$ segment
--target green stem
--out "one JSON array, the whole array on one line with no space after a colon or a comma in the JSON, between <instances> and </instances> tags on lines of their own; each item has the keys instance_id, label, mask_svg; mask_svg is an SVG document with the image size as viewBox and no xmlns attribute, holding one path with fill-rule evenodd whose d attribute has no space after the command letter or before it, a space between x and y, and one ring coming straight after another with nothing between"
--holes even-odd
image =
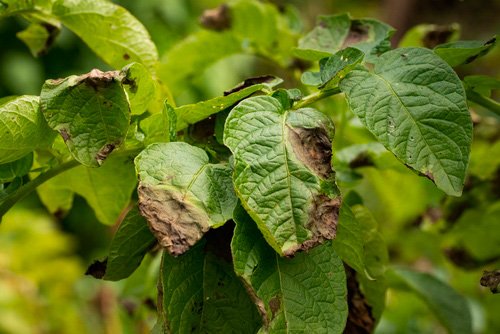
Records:
<instances>
[{"instance_id":1,"label":"green stem","mask_svg":"<svg viewBox=\"0 0 500 334\"><path fill-rule=\"evenodd\" d=\"M39 176L22 186L16 191L10 195L8 195L0 205L0 220L7 211L11 209L13 205L28 195L33 191L39 186L48 180L54 177L63 172L80 165L78 161L74 160L71 160L47 171L47 172L40 174Z\"/></svg>"},{"instance_id":2,"label":"green stem","mask_svg":"<svg viewBox=\"0 0 500 334\"><path fill-rule=\"evenodd\" d=\"M341 92L339 88L338 87L334 87L334 88L322 90L319 91L309 95L296 102L293 106L293 109L297 109L305 107L318 101L327 97L338 94Z\"/></svg>"},{"instance_id":3,"label":"green stem","mask_svg":"<svg viewBox=\"0 0 500 334\"><path fill-rule=\"evenodd\" d=\"M467 94L467 98L471 101L491 111L500 116L500 103L492 99L482 95L474 91L468 89Z\"/></svg>"}]
</instances>

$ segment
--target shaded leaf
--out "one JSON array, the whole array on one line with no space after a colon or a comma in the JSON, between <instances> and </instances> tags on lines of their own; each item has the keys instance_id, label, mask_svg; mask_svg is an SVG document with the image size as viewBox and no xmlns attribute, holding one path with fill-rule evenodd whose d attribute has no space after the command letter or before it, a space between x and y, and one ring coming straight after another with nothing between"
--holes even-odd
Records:
<instances>
[{"instance_id":1,"label":"shaded leaf","mask_svg":"<svg viewBox=\"0 0 500 334\"><path fill-rule=\"evenodd\" d=\"M450 195L459 196L462 191L469 157L472 133L472 124L465 98L465 93L461 82L454 71L430 50L419 48L402 48L385 53L377 59L373 72L362 69L352 70L341 82L340 87L346 95L351 109L386 148L408 166L434 181L438 187Z\"/></svg>"},{"instance_id":2,"label":"shaded leaf","mask_svg":"<svg viewBox=\"0 0 500 334\"><path fill-rule=\"evenodd\" d=\"M60 25L56 26L52 25L48 23L31 23L26 29L16 34L18 38L24 42L28 47L33 56L38 57L46 54L48 50L53 44L61 29Z\"/></svg>"},{"instance_id":3,"label":"shaded leaf","mask_svg":"<svg viewBox=\"0 0 500 334\"><path fill-rule=\"evenodd\" d=\"M226 121L224 136L224 142L234 155L234 185L237 194L271 246L282 255L293 255L296 251L309 249L335 236L339 208L341 202L331 165L331 143L334 133L334 128L329 118L314 109L306 108L293 111L285 110L278 100L269 96L258 96L246 99L233 108Z\"/></svg>"},{"instance_id":4,"label":"shaded leaf","mask_svg":"<svg viewBox=\"0 0 500 334\"><path fill-rule=\"evenodd\" d=\"M36 149L50 147L55 137L56 133L51 130L43 116L39 106L39 97L26 95L18 97L1 99L0 103L0 164L11 162L19 159Z\"/></svg>"},{"instance_id":5,"label":"shaded leaf","mask_svg":"<svg viewBox=\"0 0 500 334\"><path fill-rule=\"evenodd\" d=\"M33 155L34 154L30 153L17 160L4 164L0 164L0 184L12 181L17 177L21 177L27 174L30 170L32 166L33 162Z\"/></svg>"},{"instance_id":6,"label":"shaded leaf","mask_svg":"<svg viewBox=\"0 0 500 334\"><path fill-rule=\"evenodd\" d=\"M242 207L238 205L233 216L237 224L231 246L234 262L234 269L237 275L243 279L264 320L264 326L260 332L265 333L290 333L299 332L322 333L342 333L347 316L346 287L346 279L342 262L333 249L330 241L306 252L297 253L293 259L282 258L269 246L255 224Z\"/></svg>"},{"instance_id":7,"label":"shaded leaf","mask_svg":"<svg viewBox=\"0 0 500 334\"><path fill-rule=\"evenodd\" d=\"M496 44L496 37L494 37L486 42L480 41L459 41L438 45L434 50L435 53L453 67L463 64L467 64L482 56L486 55Z\"/></svg>"},{"instance_id":8,"label":"shaded leaf","mask_svg":"<svg viewBox=\"0 0 500 334\"><path fill-rule=\"evenodd\" d=\"M231 170L227 165L219 164L210 164L207 154L201 149L182 142L151 144L135 158L136 170L140 180L138 188L139 200L139 207L142 215L146 217L151 228L161 246L166 248L172 255L176 256L185 252L201 238L211 228L219 227L232 217L232 211L236 203L236 199L231 180Z\"/></svg>"},{"instance_id":9,"label":"shaded leaf","mask_svg":"<svg viewBox=\"0 0 500 334\"><path fill-rule=\"evenodd\" d=\"M42 88L41 97L42 111L50 127L61 134L74 158L85 166L94 167L100 166L110 153L124 141L129 126L130 112L127 97L121 83L122 79L118 72L102 72L98 70L94 70L87 74L79 76L71 76L64 79L46 81Z\"/></svg>"}]
</instances>

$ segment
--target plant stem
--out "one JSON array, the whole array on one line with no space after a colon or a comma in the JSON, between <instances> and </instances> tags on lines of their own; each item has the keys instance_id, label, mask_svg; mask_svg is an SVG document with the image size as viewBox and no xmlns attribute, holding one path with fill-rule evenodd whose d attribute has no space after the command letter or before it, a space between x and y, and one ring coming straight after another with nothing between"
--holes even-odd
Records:
<instances>
[{"instance_id":1,"label":"plant stem","mask_svg":"<svg viewBox=\"0 0 500 334\"><path fill-rule=\"evenodd\" d=\"M471 101L487 109L500 116L500 103L494 100L471 90L467 90L467 98Z\"/></svg>"},{"instance_id":2,"label":"plant stem","mask_svg":"<svg viewBox=\"0 0 500 334\"><path fill-rule=\"evenodd\" d=\"M37 188L37 187L53 177L63 172L80 165L78 161L74 160L71 160L51 169L46 172L39 175L39 176L22 186L12 194L8 195L0 205L0 218L16 203L28 195Z\"/></svg>"},{"instance_id":3,"label":"plant stem","mask_svg":"<svg viewBox=\"0 0 500 334\"><path fill-rule=\"evenodd\" d=\"M334 87L334 88L322 90L319 91L309 95L296 102L293 106L293 109L297 109L305 107L320 100L330 96L335 95L341 92L339 88L338 87Z\"/></svg>"}]
</instances>

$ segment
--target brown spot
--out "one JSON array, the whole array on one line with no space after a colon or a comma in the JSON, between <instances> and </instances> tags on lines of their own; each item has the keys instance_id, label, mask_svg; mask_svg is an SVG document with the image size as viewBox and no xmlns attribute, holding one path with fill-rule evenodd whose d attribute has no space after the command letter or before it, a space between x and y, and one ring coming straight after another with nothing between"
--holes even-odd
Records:
<instances>
[{"instance_id":1,"label":"brown spot","mask_svg":"<svg viewBox=\"0 0 500 334\"><path fill-rule=\"evenodd\" d=\"M484 55L488 53L489 52L491 48L487 48L470 57L466 59L464 63L466 64L470 63L479 57ZM493 38L485 42L483 46L489 47L490 46L496 42L496 38Z\"/></svg>"},{"instance_id":2,"label":"brown spot","mask_svg":"<svg viewBox=\"0 0 500 334\"><path fill-rule=\"evenodd\" d=\"M48 51L54 43L56 38L59 34L60 32L60 28L45 22L40 25L47 31L48 35L47 39L45 41L43 48L39 50L38 51L36 55L38 57L45 55L49 52Z\"/></svg>"},{"instance_id":3,"label":"brown spot","mask_svg":"<svg viewBox=\"0 0 500 334\"><path fill-rule=\"evenodd\" d=\"M483 275L480 280L480 284L485 287L488 287L492 293L499 293L500 291L500 270L496 270L494 271L484 271Z\"/></svg>"},{"instance_id":4,"label":"brown spot","mask_svg":"<svg viewBox=\"0 0 500 334\"><path fill-rule=\"evenodd\" d=\"M345 48L358 43L368 40L369 36L368 31L369 33L369 27L356 20L351 21L351 26L347 36L343 43L342 48Z\"/></svg>"},{"instance_id":5,"label":"brown spot","mask_svg":"<svg viewBox=\"0 0 500 334\"><path fill-rule=\"evenodd\" d=\"M225 3L216 8L205 10L200 17L199 20L200 23L204 28L217 31L221 31L229 29L231 26L231 20L229 7Z\"/></svg>"},{"instance_id":6,"label":"brown spot","mask_svg":"<svg viewBox=\"0 0 500 334\"><path fill-rule=\"evenodd\" d=\"M281 299L278 297L280 296L275 296L269 300L269 306L271 310L272 316L272 318L273 320L280 309L281 305Z\"/></svg>"},{"instance_id":7,"label":"brown spot","mask_svg":"<svg viewBox=\"0 0 500 334\"><path fill-rule=\"evenodd\" d=\"M245 88L258 84L269 83L277 79L275 77L271 75L263 75L265 76L260 76L248 78L234 87L228 90L224 91L224 96L230 95L231 94L242 90Z\"/></svg>"},{"instance_id":8,"label":"brown spot","mask_svg":"<svg viewBox=\"0 0 500 334\"><path fill-rule=\"evenodd\" d=\"M79 77L79 80L85 84L91 87L96 91L98 91L104 88L108 87L116 80L121 80L119 71L113 71L103 72L97 69L93 69L92 71Z\"/></svg>"},{"instance_id":9,"label":"brown spot","mask_svg":"<svg viewBox=\"0 0 500 334\"><path fill-rule=\"evenodd\" d=\"M348 317L344 333L353 334L366 334L373 333L375 326L375 320L373 316L371 307L367 302L363 294L360 289L358 281L356 279L356 274L354 270L344 263L347 280L347 287L348 293L347 297L348 305Z\"/></svg>"},{"instance_id":10,"label":"brown spot","mask_svg":"<svg viewBox=\"0 0 500 334\"><path fill-rule=\"evenodd\" d=\"M125 60L129 60L130 59L130 55L126 53L124 54L123 55L123 59Z\"/></svg>"},{"instance_id":11,"label":"brown spot","mask_svg":"<svg viewBox=\"0 0 500 334\"><path fill-rule=\"evenodd\" d=\"M424 176L433 181L434 181L434 177L431 171L426 171L428 172L424 173Z\"/></svg>"},{"instance_id":12,"label":"brown spot","mask_svg":"<svg viewBox=\"0 0 500 334\"><path fill-rule=\"evenodd\" d=\"M96 161L97 161L100 166L103 162L115 148L116 146L116 144L109 143L111 144L105 144L97 154L96 157Z\"/></svg>"},{"instance_id":13,"label":"brown spot","mask_svg":"<svg viewBox=\"0 0 500 334\"><path fill-rule=\"evenodd\" d=\"M135 78L128 77L129 73L125 74L127 75L123 80L122 82L124 85L128 85L130 90L132 93L136 93L138 88L137 86L137 82L136 82Z\"/></svg>"},{"instance_id":14,"label":"brown spot","mask_svg":"<svg viewBox=\"0 0 500 334\"><path fill-rule=\"evenodd\" d=\"M176 191L161 188L161 185L156 187L144 186L141 181L138 188L139 202L139 208L142 215L147 219L150 229L155 236L162 247L166 248L171 255L176 256L183 254L202 237L209 229L208 221L209 217L204 211L186 200L185 195Z\"/></svg>"},{"instance_id":15,"label":"brown spot","mask_svg":"<svg viewBox=\"0 0 500 334\"><path fill-rule=\"evenodd\" d=\"M430 30L423 36L422 41L423 46L431 49L435 47L440 44L446 43L452 35L456 30L452 25L439 25L434 27L434 29Z\"/></svg>"},{"instance_id":16,"label":"brown spot","mask_svg":"<svg viewBox=\"0 0 500 334\"><path fill-rule=\"evenodd\" d=\"M459 267L470 270L478 268L486 264L482 261L479 261L472 256L466 249L458 247L454 247L452 248L448 248L444 250L444 253L448 259L454 264Z\"/></svg>"},{"instance_id":17,"label":"brown spot","mask_svg":"<svg viewBox=\"0 0 500 334\"><path fill-rule=\"evenodd\" d=\"M374 164L373 160L370 156L370 155L365 152L362 152L359 154L353 159L349 162L349 167L352 169L364 167L374 166Z\"/></svg>"},{"instance_id":18,"label":"brown spot","mask_svg":"<svg viewBox=\"0 0 500 334\"><path fill-rule=\"evenodd\" d=\"M324 128L319 128L309 129L288 127L289 139L294 152L297 158L317 175L325 179L329 178L332 173L331 161L332 155L331 142L329 136Z\"/></svg>"},{"instance_id":19,"label":"brown spot","mask_svg":"<svg viewBox=\"0 0 500 334\"><path fill-rule=\"evenodd\" d=\"M93 278L101 279L105 276L107 267L107 258L103 261L95 260L88 268L85 273L85 275L89 275L95 277Z\"/></svg>"},{"instance_id":20,"label":"brown spot","mask_svg":"<svg viewBox=\"0 0 500 334\"><path fill-rule=\"evenodd\" d=\"M65 142L71 139L71 135L68 133L67 129L61 129L59 132Z\"/></svg>"}]
</instances>

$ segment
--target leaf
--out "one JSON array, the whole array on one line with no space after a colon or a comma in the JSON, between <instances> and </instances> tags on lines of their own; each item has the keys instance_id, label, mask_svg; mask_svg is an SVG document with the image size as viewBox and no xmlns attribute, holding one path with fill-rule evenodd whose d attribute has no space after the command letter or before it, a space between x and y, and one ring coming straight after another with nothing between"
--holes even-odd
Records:
<instances>
[{"instance_id":1,"label":"leaf","mask_svg":"<svg viewBox=\"0 0 500 334\"><path fill-rule=\"evenodd\" d=\"M55 133L50 129L41 112L39 106L39 97L35 96L24 95L19 97L3 99L0 102L0 164L11 162L19 159L36 149L50 147L55 137Z\"/></svg>"},{"instance_id":2,"label":"leaf","mask_svg":"<svg viewBox=\"0 0 500 334\"><path fill-rule=\"evenodd\" d=\"M13 181L17 177L21 177L27 174L30 170L32 166L33 162L33 155L34 154L30 153L17 160L4 164L0 164L0 184Z\"/></svg>"},{"instance_id":3,"label":"leaf","mask_svg":"<svg viewBox=\"0 0 500 334\"><path fill-rule=\"evenodd\" d=\"M160 289L161 314L164 324L164 332L182 333L255 333L260 325L259 314L247 294L241 282L236 276L232 268L231 263L207 250L206 240L202 240L185 254L177 258L172 257L166 251L163 256L160 278ZM215 245L216 248L222 245Z\"/></svg>"},{"instance_id":4,"label":"leaf","mask_svg":"<svg viewBox=\"0 0 500 334\"><path fill-rule=\"evenodd\" d=\"M320 62L320 72L318 73L304 72L301 79L303 83L308 84L316 85L322 88L336 87L341 79L358 64L364 59L364 53L357 49L349 47L335 53L333 56L321 59Z\"/></svg>"},{"instance_id":5,"label":"leaf","mask_svg":"<svg viewBox=\"0 0 500 334\"><path fill-rule=\"evenodd\" d=\"M118 72L103 72L93 69L90 73L79 76L70 76L64 79L46 81L42 88L41 97L42 111L50 127L60 133L74 158L85 166L94 167L100 166L110 153L123 142L126 136L130 119L130 112L127 97L121 83L122 79Z\"/></svg>"},{"instance_id":6,"label":"leaf","mask_svg":"<svg viewBox=\"0 0 500 334\"><path fill-rule=\"evenodd\" d=\"M379 21L372 19L351 19L347 14L324 16L319 16L316 27L299 41L299 45L294 52L297 57L315 61L330 56L340 50L350 46L358 49L363 52L367 56L384 52L390 49L390 44L389 40L395 30L391 27Z\"/></svg>"},{"instance_id":7,"label":"leaf","mask_svg":"<svg viewBox=\"0 0 500 334\"><path fill-rule=\"evenodd\" d=\"M495 78L483 75L472 75L466 76L463 80L466 90L471 90L488 97L491 95L491 90L500 90L500 80Z\"/></svg>"},{"instance_id":8,"label":"leaf","mask_svg":"<svg viewBox=\"0 0 500 334\"><path fill-rule=\"evenodd\" d=\"M144 26L132 15L125 9L111 2L103 0L56 0L53 6L53 13L65 26L77 35L100 57L108 64L116 69L121 68L132 62L141 63L153 73L158 61L158 56L156 48Z\"/></svg>"},{"instance_id":9,"label":"leaf","mask_svg":"<svg viewBox=\"0 0 500 334\"><path fill-rule=\"evenodd\" d=\"M120 224L111 244L108 257L106 263L105 275L102 277L104 280L117 281L128 277L138 268L147 252L155 245L156 239L150 231L146 221L140 214L138 209L134 207Z\"/></svg>"},{"instance_id":10,"label":"leaf","mask_svg":"<svg viewBox=\"0 0 500 334\"><path fill-rule=\"evenodd\" d=\"M189 125L200 121L233 105L243 99L258 91L271 91L273 87L281 83L283 80L272 76L264 76L262 77L250 78L241 83L237 86L229 91L225 92L224 96L219 97L193 104L186 105L176 108L177 120L177 130L183 129Z\"/></svg>"},{"instance_id":11,"label":"leaf","mask_svg":"<svg viewBox=\"0 0 500 334\"><path fill-rule=\"evenodd\" d=\"M434 50L435 53L453 67L464 64L467 64L482 56L486 55L496 44L496 36L485 42L481 41L459 41L438 45Z\"/></svg>"},{"instance_id":12,"label":"leaf","mask_svg":"<svg viewBox=\"0 0 500 334\"><path fill-rule=\"evenodd\" d=\"M346 278L342 262L335 252L330 241L306 252L297 253L292 259L280 257L266 242L255 224L242 207L238 206L233 214L236 225L233 240L231 244L235 273L242 278L252 298L257 305L264 319L263 333L296 333L300 332L319 333L342 333L347 318L346 285Z\"/></svg>"},{"instance_id":13,"label":"leaf","mask_svg":"<svg viewBox=\"0 0 500 334\"><path fill-rule=\"evenodd\" d=\"M401 283L423 299L432 311L439 319L445 327L449 330L451 334L458 334L462 333L467 334L472 333L472 321L470 312L467 301L464 297L459 294L449 286L443 282L428 274L398 268L393 270L392 285L396 279L397 283Z\"/></svg>"},{"instance_id":14,"label":"leaf","mask_svg":"<svg viewBox=\"0 0 500 334\"><path fill-rule=\"evenodd\" d=\"M41 200L50 212L67 211L71 206L73 193L77 193L83 197L94 211L98 220L103 223L109 225L115 224L121 213L128 205L137 182L130 156L120 155L117 154L106 160L100 168L90 168L83 166L79 166L69 170L51 179L38 187L37 191Z\"/></svg>"},{"instance_id":15,"label":"leaf","mask_svg":"<svg viewBox=\"0 0 500 334\"><path fill-rule=\"evenodd\" d=\"M466 103L465 94L462 84L453 70L430 50L419 48L402 48L385 53L377 59L373 72L362 69L352 70L340 84L340 88L346 95L351 109L384 146L406 165L434 181L439 188L450 195L459 196L462 191L469 157L472 133L472 124Z\"/></svg>"},{"instance_id":16,"label":"leaf","mask_svg":"<svg viewBox=\"0 0 500 334\"><path fill-rule=\"evenodd\" d=\"M400 47L420 47L433 48L441 44L454 41L460 36L460 26L456 23L446 25L426 24L420 24L413 27L405 33L398 45Z\"/></svg>"},{"instance_id":17,"label":"leaf","mask_svg":"<svg viewBox=\"0 0 500 334\"><path fill-rule=\"evenodd\" d=\"M139 63L133 63L126 66L121 70L121 74L123 77L123 83L129 100L130 108L132 114L139 115L146 111L148 107L155 98L156 89L156 85L150 73L145 66Z\"/></svg>"},{"instance_id":18,"label":"leaf","mask_svg":"<svg viewBox=\"0 0 500 334\"><path fill-rule=\"evenodd\" d=\"M32 11L45 12L45 13L50 12L50 8L53 0L2 0L0 3L0 17L14 15L19 14L23 14L26 12Z\"/></svg>"},{"instance_id":19,"label":"leaf","mask_svg":"<svg viewBox=\"0 0 500 334\"><path fill-rule=\"evenodd\" d=\"M480 280L480 282L481 286L488 287L492 293L497 294L495 293L499 293L500 289L500 270L496 270L494 271L484 271L483 275Z\"/></svg>"},{"instance_id":20,"label":"leaf","mask_svg":"<svg viewBox=\"0 0 500 334\"><path fill-rule=\"evenodd\" d=\"M257 223L268 243L281 255L291 256L298 250L306 250L335 237L336 228L341 201L331 166L331 143L334 133L334 128L329 118L314 109L285 110L278 100L269 96L258 96L249 98L239 103L230 113L226 121L224 136L224 143L233 152L235 164L233 178L235 190L243 205Z\"/></svg>"},{"instance_id":21,"label":"leaf","mask_svg":"<svg viewBox=\"0 0 500 334\"><path fill-rule=\"evenodd\" d=\"M46 54L48 50L53 44L61 29L60 25L52 25L48 23L31 23L26 29L22 31L17 33L16 36L26 44L30 50L33 56L38 57Z\"/></svg>"},{"instance_id":22,"label":"leaf","mask_svg":"<svg viewBox=\"0 0 500 334\"><path fill-rule=\"evenodd\" d=\"M227 165L219 164L210 164L207 154L201 149L182 142L151 144L135 158L136 171L140 180L138 188L139 200L139 207L142 215L146 217L151 229L162 247L166 248L170 254L177 256L185 252L198 241L202 238L209 229L221 226L228 220L232 218L232 211L236 203L236 199L231 180L231 170Z\"/></svg>"}]
</instances>

